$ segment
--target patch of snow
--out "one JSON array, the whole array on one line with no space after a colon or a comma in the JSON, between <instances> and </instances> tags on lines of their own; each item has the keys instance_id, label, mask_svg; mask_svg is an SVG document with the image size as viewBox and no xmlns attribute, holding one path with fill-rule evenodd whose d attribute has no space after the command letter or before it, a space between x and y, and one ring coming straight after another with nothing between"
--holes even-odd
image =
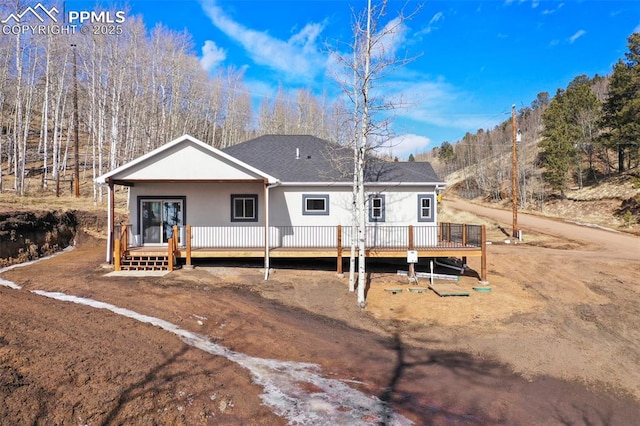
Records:
<instances>
[{"instance_id":1,"label":"patch of snow","mask_svg":"<svg viewBox=\"0 0 640 426\"><path fill-rule=\"evenodd\" d=\"M11 281L0 278L0 286L3 286L11 288L16 290L20 290L22 286L18 286L18 285Z\"/></svg>"},{"instance_id":2,"label":"patch of snow","mask_svg":"<svg viewBox=\"0 0 640 426\"><path fill-rule=\"evenodd\" d=\"M403 416L393 413L385 402L350 387L342 381L323 377L320 366L312 363L292 362L259 358L233 351L221 345L212 342L205 336L185 330L170 322L107 303L57 292L36 290L32 293L57 300L75 303L109 311L145 323L159 327L180 337L185 343L216 356L222 356L248 370L252 375L254 382L262 386L264 391L261 397L264 403L272 409L274 413L288 420L290 424L320 425L333 424L366 425L364 424L411 425L411 421ZM313 392L305 389L310 387L300 384L312 384L310 388L322 390Z\"/></svg>"}]
</instances>

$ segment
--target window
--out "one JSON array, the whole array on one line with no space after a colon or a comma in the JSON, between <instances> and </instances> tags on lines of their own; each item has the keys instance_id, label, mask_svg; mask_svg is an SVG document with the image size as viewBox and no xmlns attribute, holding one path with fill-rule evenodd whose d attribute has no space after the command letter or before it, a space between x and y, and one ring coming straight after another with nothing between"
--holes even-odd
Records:
<instances>
[{"instance_id":1,"label":"window","mask_svg":"<svg viewBox=\"0 0 640 426\"><path fill-rule=\"evenodd\" d=\"M258 215L257 206L258 196L254 194L241 194L237 195L231 195L231 222L258 222Z\"/></svg>"},{"instance_id":2,"label":"window","mask_svg":"<svg viewBox=\"0 0 640 426\"><path fill-rule=\"evenodd\" d=\"M418 222L433 222L434 220L433 214L434 194L418 194Z\"/></svg>"},{"instance_id":3,"label":"window","mask_svg":"<svg viewBox=\"0 0 640 426\"><path fill-rule=\"evenodd\" d=\"M303 215L329 215L329 194L315 194L311 195L303 194Z\"/></svg>"},{"instance_id":4,"label":"window","mask_svg":"<svg viewBox=\"0 0 640 426\"><path fill-rule=\"evenodd\" d=\"M369 195L369 222L385 222L385 194L377 194L375 195Z\"/></svg>"}]
</instances>

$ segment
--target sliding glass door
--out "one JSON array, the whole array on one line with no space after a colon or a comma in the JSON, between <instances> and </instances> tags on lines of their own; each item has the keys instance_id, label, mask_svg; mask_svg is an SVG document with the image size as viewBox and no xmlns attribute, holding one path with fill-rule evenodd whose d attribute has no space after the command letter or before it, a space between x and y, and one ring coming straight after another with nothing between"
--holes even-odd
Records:
<instances>
[{"instance_id":1,"label":"sliding glass door","mask_svg":"<svg viewBox=\"0 0 640 426\"><path fill-rule=\"evenodd\" d=\"M180 199L142 199L140 202L140 218L142 243L150 245L157 244L166 244L168 240L172 237L174 225L181 226L184 222L184 201Z\"/></svg>"}]
</instances>

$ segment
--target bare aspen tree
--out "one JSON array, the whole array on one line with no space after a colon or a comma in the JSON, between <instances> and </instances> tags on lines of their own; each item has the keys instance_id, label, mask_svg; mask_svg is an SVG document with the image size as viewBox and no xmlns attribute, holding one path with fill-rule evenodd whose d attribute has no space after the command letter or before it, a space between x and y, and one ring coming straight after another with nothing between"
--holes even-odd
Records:
<instances>
[{"instance_id":1,"label":"bare aspen tree","mask_svg":"<svg viewBox=\"0 0 640 426\"><path fill-rule=\"evenodd\" d=\"M366 212L367 204L365 171L368 159L372 156L374 151L387 143L392 136L389 130L390 118L381 116L384 112L399 107L398 103L384 97L374 90L395 69L411 61L413 58L397 59L393 47L394 38L404 29L404 22L414 14L406 16L402 9L396 17L383 24L382 19L386 16L388 1L384 0L375 6L368 0L366 11L356 18L354 23L352 52L349 57L337 55L337 60L352 73L352 83L341 82L346 96L350 98L354 108L353 119L354 127L357 131L353 138L354 176L353 180L355 199L353 206L352 216L357 219L358 273L357 302L360 307L365 307L366 263L365 253L366 247Z\"/></svg>"},{"instance_id":2,"label":"bare aspen tree","mask_svg":"<svg viewBox=\"0 0 640 426\"><path fill-rule=\"evenodd\" d=\"M10 131L8 121L8 117L5 111L5 107L10 96L9 91L9 74L11 58L10 40L7 38L0 38L0 54L2 55L2 59L0 63L0 193L3 193L3 167L2 163L3 155L3 140L9 138Z\"/></svg>"},{"instance_id":3,"label":"bare aspen tree","mask_svg":"<svg viewBox=\"0 0 640 426\"><path fill-rule=\"evenodd\" d=\"M140 18L128 17L122 34L117 37L104 35L78 34L19 35L0 38L0 164L0 170L14 175L14 188L19 195L25 193L28 169L36 161L43 166L42 188L51 187L51 179L58 179L66 173L70 145L75 130L79 132L80 152L84 159L84 176L96 177L171 140L184 133L189 133L217 147L225 147L242 141L268 128L271 133L309 134L338 141L345 141L345 130L332 115L334 105L327 106L326 97L318 99L307 88L288 93L281 89L272 106L269 125L255 129L250 94L245 87L243 70L228 68L209 78L192 51L192 42L189 33L173 32L159 25L148 33ZM79 126L72 122L74 81L70 46L73 42L77 47ZM29 5L25 2L3 2L0 6L19 12ZM103 188L93 187L93 199L97 204L103 201ZM0 172L0 191L3 177Z\"/></svg>"}]
</instances>

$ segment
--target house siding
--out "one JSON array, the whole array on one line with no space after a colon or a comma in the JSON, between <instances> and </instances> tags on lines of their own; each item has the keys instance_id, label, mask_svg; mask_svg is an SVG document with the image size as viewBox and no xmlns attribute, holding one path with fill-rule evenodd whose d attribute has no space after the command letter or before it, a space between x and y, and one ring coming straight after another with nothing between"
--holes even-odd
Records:
<instances>
[{"instance_id":1,"label":"house siding","mask_svg":"<svg viewBox=\"0 0 640 426\"><path fill-rule=\"evenodd\" d=\"M232 194L256 194L258 200L257 205L258 221L247 223L247 226L264 225L264 185L260 183L169 183L138 183L131 188L129 196L130 216L130 223L134 224L134 229L138 228L139 207L137 200L139 196L184 196L186 204L185 208L187 213L185 223L194 226L243 226L238 222L232 222L230 208Z\"/></svg>"},{"instance_id":2,"label":"house siding","mask_svg":"<svg viewBox=\"0 0 640 426\"><path fill-rule=\"evenodd\" d=\"M264 226L264 187L262 183L181 183L138 183L130 189L129 199L130 213L130 221L137 229L139 213L138 196L148 197L185 196L186 223L195 226L243 226L242 222L232 222L230 211L231 196L235 194L257 194L258 221L245 224L249 226ZM344 187L340 188L305 186L288 186L284 185L270 189L270 226L320 226L351 225L352 188ZM419 222L417 215L418 209L417 204L418 194L435 194L435 188L404 186L391 188L367 188L367 195L383 194L385 198L385 218L384 225L393 226L422 225L435 225L437 221L437 209L434 205L432 222ZM305 215L303 211L303 195L329 195L329 215Z\"/></svg>"},{"instance_id":3,"label":"house siding","mask_svg":"<svg viewBox=\"0 0 640 426\"><path fill-rule=\"evenodd\" d=\"M169 178L177 180L203 180L224 179L228 180L255 179L262 179L257 174L241 168L227 159L205 152L202 147L192 144L184 144L175 146L159 153L156 157L140 163L114 176L118 179L149 180L161 180Z\"/></svg>"},{"instance_id":4,"label":"house siding","mask_svg":"<svg viewBox=\"0 0 640 426\"><path fill-rule=\"evenodd\" d=\"M351 225L352 192L350 187L339 188L328 186L324 187L304 186L288 186L285 185L271 189L270 200L271 207L270 224L274 226L320 226ZM433 209L434 221L429 223L418 221L417 212L417 194L432 194L435 198L435 187L413 186L401 186L403 187L383 188L369 187L366 192L366 196L380 194L385 196L385 218L384 225L395 226L420 225L435 225L437 218L437 208ZM329 195L329 215L305 215L302 208L303 204L303 196Z\"/></svg>"}]
</instances>

